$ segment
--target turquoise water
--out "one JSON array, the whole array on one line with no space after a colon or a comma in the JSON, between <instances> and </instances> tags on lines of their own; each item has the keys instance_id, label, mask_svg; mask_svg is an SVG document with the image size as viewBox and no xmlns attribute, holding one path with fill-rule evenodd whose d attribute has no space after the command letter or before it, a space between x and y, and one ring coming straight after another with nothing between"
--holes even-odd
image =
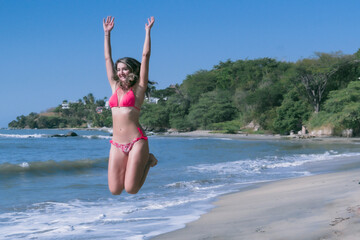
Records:
<instances>
[{"instance_id":1,"label":"turquoise water","mask_svg":"<svg viewBox=\"0 0 360 240\"><path fill-rule=\"evenodd\" d=\"M190 138L149 136L150 150L157 156L159 163L156 167L151 169L147 179L141 191L135 195L124 194L115 197L109 193L107 186L107 160L110 146L109 141L111 137L109 132L97 131L75 130L79 137L50 137L55 134L67 134L66 130L0 130L0 239L148 239L161 233L183 227L185 223L192 221L211 208L211 202L221 195L239 190L254 183L315 174L329 171L333 168L360 161L360 145L355 143L329 143L310 141L268 140L241 140L205 138Z\"/></svg>"}]
</instances>

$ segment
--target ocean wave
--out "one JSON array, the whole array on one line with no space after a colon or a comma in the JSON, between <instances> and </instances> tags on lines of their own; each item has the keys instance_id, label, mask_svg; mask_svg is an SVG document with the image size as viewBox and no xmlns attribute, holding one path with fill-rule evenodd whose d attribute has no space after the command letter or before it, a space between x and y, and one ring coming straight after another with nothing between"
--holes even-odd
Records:
<instances>
[{"instance_id":1,"label":"ocean wave","mask_svg":"<svg viewBox=\"0 0 360 240\"><path fill-rule=\"evenodd\" d=\"M249 160L243 160L213 164L202 164L195 166L189 166L187 170L192 171L203 173L213 173L225 175L230 174L243 174L259 172L262 169L263 165L262 161L255 160L251 160L247 159Z\"/></svg>"},{"instance_id":2,"label":"ocean wave","mask_svg":"<svg viewBox=\"0 0 360 240\"><path fill-rule=\"evenodd\" d=\"M178 199L174 199L167 201L155 202L146 206L141 208L142 211L147 210L160 210L173 207L178 207L191 203L208 200L217 196L218 196L218 194L213 192L205 195L200 195L192 198L190 197L182 198Z\"/></svg>"},{"instance_id":3,"label":"ocean wave","mask_svg":"<svg viewBox=\"0 0 360 240\"><path fill-rule=\"evenodd\" d=\"M193 191L206 190L219 188L223 186L219 180L215 179L205 179L203 180L181 181L168 184L164 186L165 188L170 189L189 189L187 190Z\"/></svg>"},{"instance_id":4,"label":"ocean wave","mask_svg":"<svg viewBox=\"0 0 360 240\"><path fill-rule=\"evenodd\" d=\"M180 196L176 199L170 200L164 198L132 203L125 201L100 200L91 202L78 200L74 200L67 202L43 202L33 204L23 211L19 211L4 213L0 214L0 222L8 230L0 232L0 239L18 239L22 238L31 239L57 239L60 235L62 239L76 239L80 236L88 235L89 231L92 232L91 237L101 236L100 239L128 239L136 233L146 234L146 232L139 232L139 228L146 229L161 229L165 226L173 226L178 225L179 221L183 224L194 218L198 218L200 214L199 210L191 211L183 211L180 215L176 213L168 215L160 216L156 213L167 208L178 208L182 205L209 199L215 195L199 196L195 198ZM114 234L113 228L120 229Z\"/></svg>"},{"instance_id":5,"label":"ocean wave","mask_svg":"<svg viewBox=\"0 0 360 240\"><path fill-rule=\"evenodd\" d=\"M81 135L80 137L86 138L89 139L111 139L112 137L113 136L101 135Z\"/></svg>"},{"instance_id":6,"label":"ocean wave","mask_svg":"<svg viewBox=\"0 0 360 240\"><path fill-rule=\"evenodd\" d=\"M49 137L49 135L47 134L0 134L0 137L5 138L42 138Z\"/></svg>"},{"instance_id":7,"label":"ocean wave","mask_svg":"<svg viewBox=\"0 0 360 240\"><path fill-rule=\"evenodd\" d=\"M24 173L35 174L35 175L39 174L54 173L68 171L76 171L89 169L94 168L102 168L106 169L107 165L107 159L84 159L71 161L66 160L62 161L58 161L50 160L46 161L30 162L25 162L18 164L6 163L0 164L0 176L14 176L17 174Z\"/></svg>"},{"instance_id":8,"label":"ocean wave","mask_svg":"<svg viewBox=\"0 0 360 240\"><path fill-rule=\"evenodd\" d=\"M37 138L43 138L62 137L67 137L66 134L0 134L0 138L13 138L20 139ZM109 139L113 138L109 135L78 135L78 137L80 137L90 139Z\"/></svg>"},{"instance_id":9,"label":"ocean wave","mask_svg":"<svg viewBox=\"0 0 360 240\"><path fill-rule=\"evenodd\" d=\"M347 157L353 157L360 156L360 153L344 153L340 154L335 151L331 150L321 154L299 154L292 156L286 157L288 158L284 159L289 161L270 163L263 167L271 169L278 168L280 168L295 167L303 165L307 163L322 161L330 160L338 158Z\"/></svg>"},{"instance_id":10,"label":"ocean wave","mask_svg":"<svg viewBox=\"0 0 360 240\"><path fill-rule=\"evenodd\" d=\"M214 173L222 175L234 174L235 175L243 175L260 173L267 169L288 168L293 167L297 167L308 163L321 161L330 160L343 157L351 157L360 156L360 153L339 153L335 151L327 151L322 154L297 154L290 156L282 157L274 156L270 156L260 159L250 160L252 159L233 161L229 162L225 162L214 164L201 164L194 166L189 166L187 170L203 173Z\"/></svg>"}]
</instances>

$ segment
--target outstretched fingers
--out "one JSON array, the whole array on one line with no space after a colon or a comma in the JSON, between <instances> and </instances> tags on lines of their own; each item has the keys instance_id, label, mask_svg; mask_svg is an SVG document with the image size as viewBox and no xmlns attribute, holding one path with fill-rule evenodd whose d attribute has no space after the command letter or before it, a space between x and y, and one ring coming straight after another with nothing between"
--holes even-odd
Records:
<instances>
[{"instance_id":1,"label":"outstretched fingers","mask_svg":"<svg viewBox=\"0 0 360 240\"><path fill-rule=\"evenodd\" d=\"M111 31L114 26L114 17L109 16L105 19L104 17L103 22L104 31Z\"/></svg>"},{"instance_id":2,"label":"outstretched fingers","mask_svg":"<svg viewBox=\"0 0 360 240\"><path fill-rule=\"evenodd\" d=\"M114 17L109 16L108 18L108 22L111 24L115 23L114 22Z\"/></svg>"},{"instance_id":3,"label":"outstretched fingers","mask_svg":"<svg viewBox=\"0 0 360 240\"><path fill-rule=\"evenodd\" d=\"M153 16L152 17L147 19L148 23L145 23L145 29L151 29L151 28L153 25L155 20Z\"/></svg>"}]
</instances>

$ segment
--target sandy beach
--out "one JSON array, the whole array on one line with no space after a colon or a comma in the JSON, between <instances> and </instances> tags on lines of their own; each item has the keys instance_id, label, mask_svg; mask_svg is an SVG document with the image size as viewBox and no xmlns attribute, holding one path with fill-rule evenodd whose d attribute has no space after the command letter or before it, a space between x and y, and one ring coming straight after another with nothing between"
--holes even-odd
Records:
<instances>
[{"instance_id":1,"label":"sandy beach","mask_svg":"<svg viewBox=\"0 0 360 240\"><path fill-rule=\"evenodd\" d=\"M215 207L208 213L201 216L199 220L187 224L185 228L158 236L153 239L192 239L196 240L205 239L276 239L293 240L332 239L351 240L360 239L360 169L352 170L279 181L257 185L255 188L224 196L214 203Z\"/></svg>"},{"instance_id":2,"label":"sandy beach","mask_svg":"<svg viewBox=\"0 0 360 240\"><path fill-rule=\"evenodd\" d=\"M157 134L158 135L170 137L193 137L197 138L201 137L214 138L226 138L237 139L260 140L270 140L283 139L294 140L315 141L339 142L360 142L360 137L353 137L349 138L343 137L327 136L319 137L294 135L292 136L288 135L270 134L248 134L244 133L230 134L220 133L208 130L196 130L194 131L185 132L169 131L165 133Z\"/></svg>"}]
</instances>

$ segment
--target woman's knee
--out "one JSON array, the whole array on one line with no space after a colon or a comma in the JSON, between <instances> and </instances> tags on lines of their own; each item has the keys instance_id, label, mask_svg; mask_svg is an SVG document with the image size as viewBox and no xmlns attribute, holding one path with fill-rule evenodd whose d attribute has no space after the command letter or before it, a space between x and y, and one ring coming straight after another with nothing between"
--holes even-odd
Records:
<instances>
[{"instance_id":1,"label":"woman's knee","mask_svg":"<svg viewBox=\"0 0 360 240\"><path fill-rule=\"evenodd\" d=\"M125 191L130 194L137 194L139 192L140 188L141 187L134 184L126 184L125 187Z\"/></svg>"},{"instance_id":2,"label":"woman's knee","mask_svg":"<svg viewBox=\"0 0 360 240\"><path fill-rule=\"evenodd\" d=\"M110 192L114 195L120 195L122 192L124 188L124 187L117 184L109 184L109 188Z\"/></svg>"},{"instance_id":3,"label":"woman's knee","mask_svg":"<svg viewBox=\"0 0 360 240\"><path fill-rule=\"evenodd\" d=\"M121 194L123 189L110 189L110 191L112 194L113 195L120 195Z\"/></svg>"}]
</instances>

